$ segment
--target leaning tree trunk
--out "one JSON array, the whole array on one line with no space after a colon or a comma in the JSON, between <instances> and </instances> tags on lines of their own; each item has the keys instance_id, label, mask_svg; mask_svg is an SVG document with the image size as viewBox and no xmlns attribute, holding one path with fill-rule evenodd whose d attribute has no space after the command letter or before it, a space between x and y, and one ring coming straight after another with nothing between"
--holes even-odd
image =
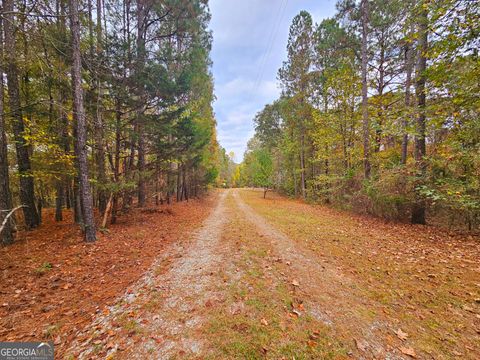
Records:
<instances>
[{"instance_id":1,"label":"leaning tree trunk","mask_svg":"<svg viewBox=\"0 0 480 360\"><path fill-rule=\"evenodd\" d=\"M70 20L71 24L72 42L72 58L73 62L72 69L73 97L73 112L76 129L77 140L76 143L76 154L78 161L79 193L83 216L85 241L92 242L96 240L96 233L94 219L92 195L89 182L86 143L86 119L83 101L83 91L81 81L81 65L80 42L80 23L78 13L78 0L69 0Z\"/></svg>"},{"instance_id":2,"label":"leaning tree trunk","mask_svg":"<svg viewBox=\"0 0 480 360\"><path fill-rule=\"evenodd\" d=\"M427 65L426 53L428 49L428 10L421 5L418 20L418 49L417 53L418 58L416 72L416 86L415 91L417 99L416 133L415 140L415 158L417 169L417 187L423 183L426 172L426 165L425 161L426 149L426 116L425 112L426 108L426 93L425 91L426 77L425 73ZM426 208L425 200L416 190L415 195L415 200L412 209L411 222L418 224L425 224L426 220L425 216Z\"/></svg>"},{"instance_id":3,"label":"leaning tree trunk","mask_svg":"<svg viewBox=\"0 0 480 360\"><path fill-rule=\"evenodd\" d=\"M9 168L7 152L7 144L4 114L4 98L3 75L3 67L1 61L3 58L3 24L1 16L0 19L0 227L8 213L12 208L12 203L9 182ZM1 243L5 245L12 243L14 239L13 234L13 225L9 218L0 235Z\"/></svg>"},{"instance_id":4,"label":"leaning tree trunk","mask_svg":"<svg viewBox=\"0 0 480 360\"><path fill-rule=\"evenodd\" d=\"M13 0L3 0L4 14L5 51L6 69L10 110L13 119L13 130L16 148L18 170L20 177L20 199L22 204L26 228L31 229L37 227L40 223L35 203L34 184L31 168L29 149L27 142L24 137L25 126L21 108L19 86L19 81L16 51L16 42L14 32L15 21Z\"/></svg>"},{"instance_id":5,"label":"leaning tree trunk","mask_svg":"<svg viewBox=\"0 0 480 360\"><path fill-rule=\"evenodd\" d=\"M370 129L368 109L368 91L367 76L368 68L367 70L368 62L367 56L368 26L368 0L362 0L361 4L362 24L362 31L361 54L362 61L361 65L362 85L362 107L363 129L363 149L364 175L366 179L370 178L371 171L370 156Z\"/></svg>"}]
</instances>

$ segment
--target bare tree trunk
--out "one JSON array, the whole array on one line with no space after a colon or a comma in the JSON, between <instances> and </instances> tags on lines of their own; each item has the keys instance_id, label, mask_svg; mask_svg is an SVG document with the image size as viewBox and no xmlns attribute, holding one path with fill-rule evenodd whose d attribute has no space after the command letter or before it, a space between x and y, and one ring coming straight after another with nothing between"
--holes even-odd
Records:
<instances>
[{"instance_id":1,"label":"bare tree trunk","mask_svg":"<svg viewBox=\"0 0 480 360\"><path fill-rule=\"evenodd\" d=\"M166 200L167 204L170 204L171 202L171 162L169 168L167 171L167 185Z\"/></svg>"},{"instance_id":2,"label":"bare tree trunk","mask_svg":"<svg viewBox=\"0 0 480 360\"><path fill-rule=\"evenodd\" d=\"M130 138L131 143L130 146L130 153L128 157L124 161L125 174L124 176L126 180L132 180L133 176L132 172L134 167L135 149L135 139L133 135ZM123 196L123 202L122 206L124 211L128 211L132 204L132 197L131 190L125 189ZM134 132L136 132L136 127L134 127Z\"/></svg>"},{"instance_id":3,"label":"bare tree trunk","mask_svg":"<svg viewBox=\"0 0 480 360\"><path fill-rule=\"evenodd\" d=\"M146 168L145 159L145 141L143 135L143 124L139 124L138 131L139 131L138 136L139 134L138 143L138 207L144 207L146 203L146 191L145 172ZM144 120L140 120L141 123Z\"/></svg>"},{"instance_id":4,"label":"bare tree trunk","mask_svg":"<svg viewBox=\"0 0 480 360\"><path fill-rule=\"evenodd\" d=\"M368 47L367 49L368 41L368 0L362 0L361 3L362 25L362 35L361 52L362 62L361 66L362 78L362 107L363 129L363 149L364 175L366 179L370 178L371 171L370 156L370 129L368 109L368 85L367 81L368 63L367 55Z\"/></svg>"},{"instance_id":5,"label":"bare tree trunk","mask_svg":"<svg viewBox=\"0 0 480 360\"><path fill-rule=\"evenodd\" d=\"M374 151L379 152L381 148L383 135L383 126L385 125L384 116L385 112L383 94L384 96L385 82L384 80L385 76L385 45L383 37L380 43L381 50L380 48L379 73L379 78L377 92L378 90L378 96L380 100L380 107L378 111L378 122L377 127L375 131L375 146Z\"/></svg>"},{"instance_id":6,"label":"bare tree trunk","mask_svg":"<svg viewBox=\"0 0 480 360\"><path fill-rule=\"evenodd\" d=\"M145 170L145 140L143 134L144 130L143 105L140 105L137 113L138 133L138 207L145 207L146 197ZM145 44L146 10L143 0L138 0L137 3L137 77L140 82L139 91L139 96L141 100L143 97L143 88L141 78L144 69L145 55Z\"/></svg>"},{"instance_id":7,"label":"bare tree trunk","mask_svg":"<svg viewBox=\"0 0 480 360\"><path fill-rule=\"evenodd\" d=\"M62 209L65 204L69 209L71 205L71 180L70 176L66 175L61 175L61 179L57 180L56 189L56 207L55 218L57 222L63 220ZM70 154L70 147L68 125L68 120L67 115L64 109L66 102L65 96L62 90L60 98L61 109L60 118L60 122L58 125L58 130L59 144L66 154Z\"/></svg>"},{"instance_id":8,"label":"bare tree trunk","mask_svg":"<svg viewBox=\"0 0 480 360\"><path fill-rule=\"evenodd\" d=\"M405 52L405 70L406 74L405 89L405 108L406 112L404 115L402 123L403 132L401 154L401 163L405 165L407 161L408 143L408 129L410 112L409 112L411 104L410 93L412 73L413 72L414 50L412 44L407 42Z\"/></svg>"},{"instance_id":9,"label":"bare tree trunk","mask_svg":"<svg viewBox=\"0 0 480 360\"><path fill-rule=\"evenodd\" d=\"M182 178L183 198L188 202L189 197L188 190L188 185L186 180L187 176L186 174L186 170L185 166L183 167Z\"/></svg>"},{"instance_id":10,"label":"bare tree trunk","mask_svg":"<svg viewBox=\"0 0 480 360\"><path fill-rule=\"evenodd\" d=\"M298 196L298 189L297 178L295 165L292 170L293 170L294 186L294 197L297 198Z\"/></svg>"},{"instance_id":11,"label":"bare tree trunk","mask_svg":"<svg viewBox=\"0 0 480 360\"><path fill-rule=\"evenodd\" d=\"M60 175L60 178L55 180L55 189L56 193L55 204L55 221L63 221L63 216L62 212L65 200L64 191L64 183L65 177ZM50 120L53 121L53 97L51 93L51 88L50 90L50 108L49 110ZM62 135L63 131L62 130L63 124L57 124L57 132L59 136L60 140L60 146L62 141Z\"/></svg>"},{"instance_id":12,"label":"bare tree trunk","mask_svg":"<svg viewBox=\"0 0 480 360\"><path fill-rule=\"evenodd\" d=\"M120 172L120 158L121 136L121 104L120 99L116 99L116 113L115 136L115 154L113 170L114 176L114 180L116 184L119 184ZM111 224L116 223L117 218L119 194L117 190L113 197L112 203Z\"/></svg>"},{"instance_id":13,"label":"bare tree trunk","mask_svg":"<svg viewBox=\"0 0 480 360\"><path fill-rule=\"evenodd\" d=\"M86 142L87 133L86 130L86 119L83 101L83 91L81 81L81 64L80 41L80 23L78 13L78 0L69 0L69 4L72 39L72 56L73 60L72 71L73 99L73 113L77 131L76 151L76 155L78 159L78 165L80 189L80 195L84 224L85 241L92 242L96 240L96 232L94 218L92 196L89 181Z\"/></svg>"},{"instance_id":14,"label":"bare tree trunk","mask_svg":"<svg viewBox=\"0 0 480 360\"><path fill-rule=\"evenodd\" d=\"M69 178L67 178L67 180L65 188L65 204L67 209L71 209L73 206L73 199L71 182Z\"/></svg>"},{"instance_id":15,"label":"bare tree trunk","mask_svg":"<svg viewBox=\"0 0 480 360\"><path fill-rule=\"evenodd\" d=\"M3 74L3 13L0 19L0 224L2 224L12 207L12 201L9 184L9 169L7 149L7 144L4 111L4 97ZM13 225L10 218L6 222L1 235L1 243L5 245L10 244L14 241L13 230Z\"/></svg>"},{"instance_id":16,"label":"bare tree trunk","mask_svg":"<svg viewBox=\"0 0 480 360\"><path fill-rule=\"evenodd\" d=\"M181 184L181 166L179 165L177 169L177 173L176 190L176 201L179 202L182 200L181 195L182 197L181 189L182 191Z\"/></svg>"},{"instance_id":17,"label":"bare tree trunk","mask_svg":"<svg viewBox=\"0 0 480 360\"><path fill-rule=\"evenodd\" d=\"M18 76L18 71L16 51L16 41L14 31L15 24L14 7L14 0L3 0L3 6L5 23L4 24L6 65L6 72L8 84L8 90L10 110L13 120L13 129L15 140L18 168L20 176L20 199L22 203L25 222L26 228L31 229L37 227L40 223L35 203L34 182L31 167L29 150L28 145L24 137L25 126L21 109Z\"/></svg>"},{"instance_id":18,"label":"bare tree trunk","mask_svg":"<svg viewBox=\"0 0 480 360\"><path fill-rule=\"evenodd\" d=\"M96 60L95 79L96 101L94 115L95 140L97 172L99 188L98 191L98 202L99 210L102 214L105 212L107 203L107 195L105 189L103 188L107 181L105 161L104 129L102 115L102 94L100 73L102 53L102 24L101 20L102 16L102 4L101 0L97 0L96 5L96 51ZM92 48L93 46L93 39L92 41Z\"/></svg>"},{"instance_id":19,"label":"bare tree trunk","mask_svg":"<svg viewBox=\"0 0 480 360\"><path fill-rule=\"evenodd\" d=\"M428 11L421 2L420 7L420 13L418 17L418 49L417 54L418 58L416 72L416 86L415 91L417 99L416 136L415 134L415 158L418 176L417 185L423 182L426 171L426 164L424 158L426 154L426 116L425 112L426 104L426 91L425 87L426 81L426 77L425 73L427 65L426 53L428 50ZM411 222L418 224L425 224L426 220L425 216L426 208L425 200L416 192L415 197L415 201L412 208Z\"/></svg>"},{"instance_id":20,"label":"bare tree trunk","mask_svg":"<svg viewBox=\"0 0 480 360\"><path fill-rule=\"evenodd\" d=\"M55 209L55 221L59 222L63 220L63 216L62 211L64 204L64 188L63 183L61 180L57 180L55 185L56 187Z\"/></svg>"},{"instance_id":21,"label":"bare tree trunk","mask_svg":"<svg viewBox=\"0 0 480 360\"><path fill-rule=\"evenodd\" d=\"M161 199L160 192L160 156L157 155L157 157L155 163L155 204L158 206L160 203L160 197Z\"/></svg>"},{"instance_id":22,"label":"bare tree trunk","mask_svg":"<svg viewBox=\"0 0 480 360\"><path fill-rule=\"evenodd\" d=\"M305 167L305 148L304 150L305 144L305 138L304 131L302 128L302 132L300 146L301 147L300 152L300 157L301 177L301 186L302 198L305 199L306 197L306 188Z\"/></svg>"},{"instance_id":23,"label":"bare tree trunk","mask_svg":"<svg viewBox=\"0 0 480 360\"><path fill-rule=\"evenodd\" d=\"M57 184L56 219L58 221L62 220L63 216L62 211L62 207L65 206L69 209L75 206L75 201L72 186L72 179L70 175L63 175ZM60 122L58 126L58 130L59 144L66 155L71 155L71 149L69 129L69 122L66 107L67 109L67 97L65 89L60 89L59 101L60 105ZM66 13L66 3L62 0L57 0L57 15L59 15L58 22L62 34L67 32L65 15ZM75 213L75 219L80 223L82 217Z\"/></svg>"}]
</instances>

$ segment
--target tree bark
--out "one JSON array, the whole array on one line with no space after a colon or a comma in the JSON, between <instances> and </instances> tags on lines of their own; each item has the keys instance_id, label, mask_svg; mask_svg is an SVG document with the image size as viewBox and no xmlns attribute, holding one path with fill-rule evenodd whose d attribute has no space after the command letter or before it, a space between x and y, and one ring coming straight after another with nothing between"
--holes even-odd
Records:
<instances>
[{"instance_id":1,"label":"tree bark","mask_svg":"<svg viewBox=\"0 0 480 360\"><path fill-rule=\"evenodd\" d=\"M402 123L403 132L401 154L401 163L405 165L407 161L408 147L408 129L410 112L411 100L411 92L410 92L413 68L414 54L414 50L412 44L407 42L405 50L405 70L406 74L405 89L405 112Z\"/></svg>"},{"instance_id":2,"label":"tree bark","mask_svg":"<svg viewBox=\"0 0 480 360\"><path fill-rule=\"evenodd\" d=\"M138 0L137 3L137 79L139 82L139 94L140 102L142 102L143 94L143 81L141 80L144 69L145 55L145 34L146 10L144 0ZM145 207L146 197L145 170L145 143L144 134L143 104L139 104L139 109L137 113L138 133L138 207Z\"/></svg>"},{"instance_id":3,"label":"tree bark","mask_svg":"<svg viewBox=\"0 0 480 360\"><path fill-rule=\"evenodd\" d=\"M8 86L9 104L13 122L13 129L16 149L18 170L20 177L20 199L23 206L23 212L27 229L31 229L38 226L40 222L35 203L34 182L30 160L29 147L24 137L25 126L21 108L19 88L19 72L17 64L15 30L14 4L13 0L4 0L3 4L5 24L4 22L6 71Z\"/></svg>"},{"instance_id":4,"label":"tree bark","mask_svg":"<svg viewBox=\"0 0 480 360\"><path fill-rule=\"evenodd\" d=\"M370 129L368 109L368 85L367 81L368 63L367 53L368 49L367 47L368 43L368 0L362 0L361 3L362 29L361 55L362 61L361 67L362 79L362 107L363 129L363 149L364 175L366 179L370 178L371 171L370 156Z\"/></svg>"},{"instance_id":5,"label":"tree bark","mask_svg":"<svg viewBox=\"0 0 480 360\"><path fill-rule=\"evenodd\" d=\"M72 68L73 102L73 114L77 132L76 153L78 160L79 183L80 187L79 190L84 226L85 241L92 242L96 240L96 232L94 218L92 196L89 181L86 142L87 131L86 130L86 119L83 101L83 94L81 74L80 32L80 24L78 12L78 0L69 0L70 15L72 39L72 57L73 63Z\"/></svg>"},{"instance_id":6,"label":"tree bark","mask_svg":"<svg viewBox=\"0 0 480 360\"><path fill-rule=\"evenodd\" d=\"M97 172L98 188L97 192L98 196L98 206L99 210L102 214L105 212L107 203L107 194L104 187L107 181L105 161L104 129L102 115L102 94L100 73L102 53L102 24L101 20L102 14L102 4L101 0L97 0L96 5L96 46L95 53L96 57L94 73L93 75L95 83L93 87L95 102L93 114L95 133L94 139L95 141L95 157L97 168ZM91 35L92 58L93 56L93 32ZM93 31L91 23L89 32Z\"/></svg>"},{"instance_id":7,"label":"tree bark","mask_svg":"<svg viewBox=\"0 0 480 360\"><path fill-rule=\"evenodd\" d=\"M415 92L417 100L416 134L415 137L415 158L417 170L417 187L422 184L426 171L426 164L424 158L426 154L426 112L426 94L425 90L426 78L425 72L427 67L426 53L428 49L428 11L421 2L420 7L420 13L418 17L418 48L417 55L418 57L416 71L416 83ZM426 209L425 201L416 190L415 201L412 208L411 222L418 224L426 224L426 219L425 215Z\"/></svg>"},{"instance_id":8,"label":"tree bark","mask_svg":"<svg viewBox=\"0 0 480 360\"><path fill-rule=\"evenodd\" d=\"M115 184L119 184L120 176L120 162L121 140L122 117L121 110L121 102L120 98L116 98L116 108L115 137L115 155L114 160L113 173ZM117 190L113 196L112 207L111 224L116 223L117 217L118 205L119 191Z\"/></svg>"},{"instance_id":9,"label":"tree bark","mask_svg":"<svg viewBox=\"0 0 480 360\"><path fill-rule=\"evenodd\" d=\"M382 143L383 131L383 126L385 125L384 116L385 110L384 105L384 101L383 97L385 88L385 45L383 37L380 43L380 47L379 74L378 89L377 87L378 97L380 100L380 107L378 111L378 122L377 127L375 131L375 147L374 151L377 153L380 151Z\"/></svg>"},{"instance_id":10,"label":"tree bark","mask_svg":"<svg viewBox=\"0 0 480 360\"><path fill-rule=\"evenodd\" d=\"M181 184L181 168L180 163L177 168L176 187L176 201L178 202L182 201L182 194L181 189L182 191Z\"/></svg>"},{"instance_id":11,"label":"tree bark","mask_svg":"<svg viewBox=\"0 0 480 360\"><path fill-rule=\"evenodd\" d=\"M63 220L63 216L62 211L64 204L64 185L62 181L57 179L56 184L56 188L55 209L55 221L59 222Z\"/></svg>"},{"instance_id":12,"label":"tree bark","mask_svg":"<svg viewBox=\"0 0 480 360\"><path fill-rule=\"evenodd\" d=\"M7 149L7 143L5 123L4 112L4 97L3 74L3 13L0 19L0 224L2 224L12 207L12 201L9 184L9 169ZM14 241L13 230L13 224L10 218L6 222L1 235L1 243L5 245L10 244Z\"/></svg>"},{"instance_id":13,"label":"tree bark","mask_svg":"<svg viewBox=\"0 0 480 360\"><path fill-rule=\"evenodd\" d=\"M300 157L301 177L301 186L302 198L305 199L306 197L306 188L305 167L305 138L304 131L302 128L302 132L300 144L301 149L300 150Z\"/></svg>"}]
</instances>

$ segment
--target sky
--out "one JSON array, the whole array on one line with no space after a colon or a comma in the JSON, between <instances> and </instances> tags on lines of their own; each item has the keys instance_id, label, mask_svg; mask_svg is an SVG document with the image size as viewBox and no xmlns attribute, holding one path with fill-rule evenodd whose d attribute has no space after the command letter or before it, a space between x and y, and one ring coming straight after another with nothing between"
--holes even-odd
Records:
<instances>
[{"instance_id":1,"label":"sky","mask_svg":"<svg viewBox=\"0 0 480 360\"><path fill-rule=\"evenodd\" d=\"M212 69L215 85L215 96L214 109L217 122L218 140L227 152L234 151L236 162L241 162L248 141L254 134L253 117L267 104L278 98L280 94L277 81L277 72L286 58L286 49L289 27L294 16L302 10L310 12L315 23L319 23L323 18L334 16L336 0L209 0L212 18L209 26L213 33L213 45L211 56L213 63Z\"/></svg>"}]
</instances>

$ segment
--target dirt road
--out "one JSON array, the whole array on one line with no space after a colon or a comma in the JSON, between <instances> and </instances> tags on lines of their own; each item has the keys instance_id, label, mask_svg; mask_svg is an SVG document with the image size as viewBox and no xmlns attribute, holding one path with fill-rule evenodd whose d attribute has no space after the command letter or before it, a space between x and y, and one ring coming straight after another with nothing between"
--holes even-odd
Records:
<instances>
[{"instance_id":1,"label":"dirt road","mask_svg":"<svg viewBox=\"0 0 480 360\"><path fill-rule=\"evenodd\" d=\"M402 253L391 245L388 252L382 253L383 246L397 243L381 226L387 226L392 233L416 236L424 230L391 226L352 217L276 197L263 201L259 192L233 189L223 191L218 198L218 203L201 227L182 243L174 245L160 255L148 273L113 306L99 315L92 325L80 332L69 353L76 358L147 359L193 358L210 359L243 359L330 359L406 359L410 358L447 359L451 358L476 359L480 353L479 343L478 264L472 263L480 251L475 239L457 244L457 238L446 238L447 243L468 247L469 253L461 257L450 256L452 252L439 255L441 249L416 239L409 250L404 244ZM446 275L436 266L441 260L442 268L450 269ZM420 263L411 260L412 255L427 261ZM428 301L428 294L439 301ZM371 229L379 226L380 235ZM428 231L426 236L437 236Z\"/></svg>"}]
</instances>

